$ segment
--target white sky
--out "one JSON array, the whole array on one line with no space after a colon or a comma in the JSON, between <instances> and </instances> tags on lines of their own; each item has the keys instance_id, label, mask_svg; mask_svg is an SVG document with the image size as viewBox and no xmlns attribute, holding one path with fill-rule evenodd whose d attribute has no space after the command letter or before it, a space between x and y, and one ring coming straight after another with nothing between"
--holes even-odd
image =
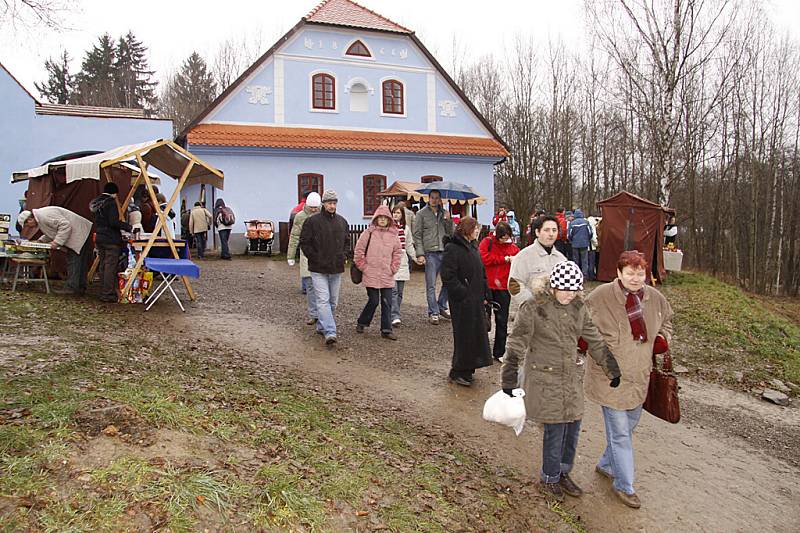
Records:
<instances>
[{"instance_id":1,"label":"white sky","mask_svg":"<svg viewBox=\"0 0 800 533\"><path fill-rule=\"evenodd\" d=\"M33 94L38 96L33 81L45 81L44 60L66 49L73 59L70 70L77 72L84 54L104 31L116 38L130 30L149 48L150 65L158 77L175 68L195 49L209 61L220 42L228 38L259 33L264 37L264 51L314 7L320 0L197 0L193 1L145 0L122 2L103 0L76 0L79 8L64 21L69 28L58 35L41 28L30 30L5 27L0 34L0 62ZM569 47L580 48L587 33L584 22L582 0L360 0L361 4L415 31L423 42L446 68L451 64L454 37L470 59L490 53L500 53L515 35L531 36L539 42L546 43L548 39L563 39ZM765 0L767 11L780 33L789 32L795 40L800 39L800 0Z\"/></svg>"}]
</instances>

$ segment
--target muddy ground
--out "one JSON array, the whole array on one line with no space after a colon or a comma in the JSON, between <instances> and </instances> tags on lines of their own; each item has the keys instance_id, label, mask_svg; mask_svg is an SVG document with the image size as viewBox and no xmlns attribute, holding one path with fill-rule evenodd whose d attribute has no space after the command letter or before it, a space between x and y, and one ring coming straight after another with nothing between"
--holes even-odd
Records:
<instances>
[{"instance_id":1,"label":"muddy ground","mask_svg":"<svg viewBox=\"0 0 800 533\"><path fill-rule=\"evenodd\" d=\"M183 315L165 301L150 311L168 331L241 350L272 368L299 369L309 377L374 402L375 408L453 433L453 438L480 454L497 469L509 468L533 479L540 463L540 430L530 423L518 439L512 431L481 420L483 401L499 388L499 364L477 372L475 385L468 389L449 384L446 379L452 347L452 331L447 321L436 327L427 323L423 279L417 272L407 285L398 342L381 339L375 322L362 336L355 332L355 320L367 298L363 290L344 278L337 317L340 343L333 349L325 348L312 326L305 325L305 297L300 293L297 269L277 260L247 257L228 262L211 259L201 262L202 277L194 284L199 297ZM713 385L682 380L683 420L672 426L645 413L636 434L637 490L644 504L640 511L629 510L615 499L606 480L594 473L594 465L605 444L600 408L590 402L587 406L574 478L587 491L583 499L567 499L567 507L580 516L589 531L799 531L800 518L800 409L770 405L746 395Z\"/></svg>"}]
</instances>

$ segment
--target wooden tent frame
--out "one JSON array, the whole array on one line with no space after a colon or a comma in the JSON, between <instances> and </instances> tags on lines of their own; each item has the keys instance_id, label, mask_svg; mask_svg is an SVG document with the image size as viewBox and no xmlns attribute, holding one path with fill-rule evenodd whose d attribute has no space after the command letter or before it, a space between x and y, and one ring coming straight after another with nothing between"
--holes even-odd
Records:
<instances>
[{"instance_id":1,"label":"wooden tent frame","mask_svg":"<svg viewBox=\"0 0 800 533\"><path fill-rule=\"evenodd\" d=\"M191 172L195 165L201 166L221 179L224 179L224 174L180 146L170 140L160 140L146 146L141 147L116 158L101 163L100 168L107 182L111 182L110 168L114 165L135 158L141 170L124 201L118 204L118 212L121 220L134 193L140 185L144 184L151 200L158 218L156 225L138 259L119 297L119 302L125 301L137 276L142 269L144 261L154 244L162 227L174 259L180 259L165 215L171 210ZM173 192L164 209L161 208L157 199L152 180L147 170L148 165L143 158L143 153L163 145L167 145L188 159L187 164L183 171ZM191 300L197 299L187 276L181 276L183 283ZM88 275L91 281L99 265L99 257L96 257Z\"/></svg>"}]
</instances>

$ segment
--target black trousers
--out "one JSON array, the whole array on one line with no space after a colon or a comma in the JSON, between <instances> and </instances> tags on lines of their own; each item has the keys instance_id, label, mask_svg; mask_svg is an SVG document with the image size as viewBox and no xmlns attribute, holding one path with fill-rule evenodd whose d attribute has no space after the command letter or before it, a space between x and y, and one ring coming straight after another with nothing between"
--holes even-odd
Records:
<instances>
[{"instance_id":1,"label":"black trousers","mask_svg":"<svg viewBox=\"0 0 800 533\"><path fill-rule=\"evenodd\" d=\"M365 326L369 326L373 318L375 312L380 302L381 312L381 333L392 333L391 319L392 299L392 288L373 288L367 287L368 301L361 313L358 319L358 324Z\"/></svg>"},{"instance_id":2,"label":"black trousers","mask_svg":"<svg viewBox=\"0 0 800 533\"><path fill-rule=\"evenodd\" d=\"M492 352L494 358L498 359L504 355L506 346L509 311L511 300L511 296L508 290L493 290L491 292L493 301L497 302L500 306L500 309L493 310L495 331L494 344Z\"/></svg>"},{"instance_id":3,"label":"black trousers","mask_svg":"<svg viewBox=\"0 0 800 533\"><path fill-rule=\"evenodd\" d=\"M118 299L117 288L120 257L122 249L121 245L97 245L99 257L99 270L102 283L101 298L111 301Z\"/></svg>"}]
</instances>

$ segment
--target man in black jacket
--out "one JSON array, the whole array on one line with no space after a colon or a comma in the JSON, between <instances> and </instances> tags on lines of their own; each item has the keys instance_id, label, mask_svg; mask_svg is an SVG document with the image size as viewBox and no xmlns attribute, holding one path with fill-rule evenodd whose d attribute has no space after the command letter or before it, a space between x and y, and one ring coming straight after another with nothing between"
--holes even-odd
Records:
<instances>
[{"instance_id":1,"label":"man in black jacket","mask_svg":"<svg viewBox=\"0 0 800 533\"><path fill-rule=\"evenodd\" d=\"M317 214L311 216L304 222L299 241L300 249L307 258L318 310L317 332L325 337L326 346L337 342L334 314L338 301L341 281L345 260L350 255L350 246L347 220L336 213L338 199L334 190L326 190L322 197L322 210Z\"/></svg>"},{"instance_id":2,"label":"man in black jacket","mask_svg":"<svg viewBox=\"0 0 800 533\"><path fill-rule=\"evenodd\" d=\"M105 184L103 193L91 201L90 208L95 217L96 245L99 258L99 270L102 282L101 301L108 302L114 302L118 301L117 288L117 275L119 271L119 260L123 247L123 242L121 230L131 231L131 226L126 222L120 220L117 201L118 187L115 183L110 182Z\"/></svg>"}]
</instances>

